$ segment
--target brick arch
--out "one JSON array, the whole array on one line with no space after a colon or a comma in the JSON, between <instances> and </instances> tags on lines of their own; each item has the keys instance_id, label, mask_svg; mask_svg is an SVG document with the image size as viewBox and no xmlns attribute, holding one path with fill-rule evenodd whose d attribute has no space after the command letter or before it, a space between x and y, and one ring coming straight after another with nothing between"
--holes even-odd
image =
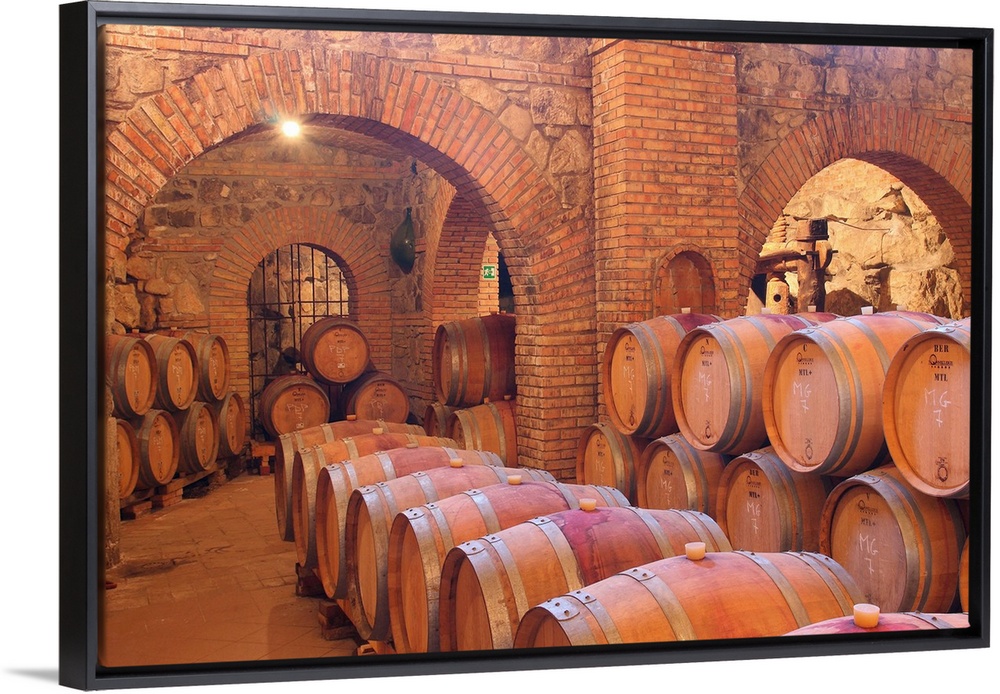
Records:
<instances>
[{"instance_id":1,"label":"brick arch","mask_svg":"<svg viewBox=\"0 0 1000 694\"><path fill-rule=\"evenodd\" d=\"M249 403L249 337L247 329L247 292L252 275L262 260L277 248L292 244L309 244L331 252L344 274L349 294L349 313L358 319L359 326L371 345L373 355L390 355L391 338L388 326L382 321L375 320L389 300L390 292L389 275L384 263L371 263L377 252L359 225L323 208L305 207L287 207L269 211L251 220L245 227L229 237L219 252L209 293L209 330L224 337L228 343L232 365L232 387Z\"/></svg>"},{"instance_id":2,"label":"brick arch","mask_svg":"<svg viewBox=\"0 0 1000 694\"><path fill-rule=\"evenodd\" d=\"M124 253L142 210L170 178L195 157L241 133L286 116L309 117L399 145L441 174L490 221L511 273L518 305L518 428L522 464L571 469L584 411L597 412L592 386L569 389L549 383L558 375L544 364L571 362L582 380L597 380L597 359L592 345L580 347L596 331L595 285L593 243L582 209L566 210L546 176L494 115L449 86L411 70L404 62L347 50L333 49L322 51L281 51L259 54L213 67L138 103L108 135L105 192L109 265L115 253Z\"/></svg>"},{"instance_id":3,"label":"brick arch","mask_svg":"<svg viewBox=\"0 0 1000 694\"><path fill-rule=\"evenodd\" d=\"M971 242L972 150L967 137L931 117L889 104L870 103L821 114L791 133L774 148L748 182L739 200L740 218L741 279L746 285L752 276L761 249L773 224L789 200L812 176L840 159L854 158L876 165L897 177L926 203L942 226L953 246L967 308L971 295Z\"/></svg>"}]
</instances>

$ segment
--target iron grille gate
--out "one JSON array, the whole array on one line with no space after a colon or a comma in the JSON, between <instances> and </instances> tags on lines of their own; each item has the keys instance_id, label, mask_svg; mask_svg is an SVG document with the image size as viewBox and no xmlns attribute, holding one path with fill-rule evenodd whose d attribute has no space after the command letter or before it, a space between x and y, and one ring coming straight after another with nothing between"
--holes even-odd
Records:
<instances>
[{"instance_id":1,"label":"iron grille gate","mask_svg":"<svg viewBox=\"0 0 1000 694\"><path fill-rule=\"evenodd\" d=\"M299 352L302 335L316 320L328 316L349 316L348 289L344 275L331 254L324 249L305 244L293 244L275 250L260 263L252 275L248 290L249 365L250 393L251 437L263 438L268 436L259 420L259 399L268 383L277 376L292 373L304 373ZM326 391L333 405L337 399L340 388L318 382Z\"/></svg>"}]
</instances>

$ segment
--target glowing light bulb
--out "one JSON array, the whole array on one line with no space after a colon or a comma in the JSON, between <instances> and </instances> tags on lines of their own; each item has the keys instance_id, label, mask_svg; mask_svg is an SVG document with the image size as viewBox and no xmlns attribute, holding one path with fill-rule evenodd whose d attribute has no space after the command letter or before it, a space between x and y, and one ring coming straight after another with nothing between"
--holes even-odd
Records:
<instances>
[{"instance_id":1,"label":"glowing light bulb","mask_svg":"<svg viewBox=\"0 0 1000 694\"><path fill-rule=\"evenodd\" d=\"M281 126L282 133L288 137L295 137L299 135L301 131L301 127L300 124L294 121L284 121Z\"/></svg>"}]
</instances>

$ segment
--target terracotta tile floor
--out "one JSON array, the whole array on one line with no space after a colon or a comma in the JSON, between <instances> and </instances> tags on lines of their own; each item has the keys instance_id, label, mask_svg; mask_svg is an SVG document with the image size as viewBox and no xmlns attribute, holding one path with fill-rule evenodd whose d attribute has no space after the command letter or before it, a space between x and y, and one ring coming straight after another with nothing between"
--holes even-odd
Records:
<instances>
[{"instance_id":1,"label":"terracotta tile floor","mask_svg":"<svg viewBox=\"0 0 1000 694\"><path fill-rule=\"evenodd\" d=\"M355 655L359 644L353 639L325 640L318 620L319 598L296 596L295 545L279 538L274 508L273 476L243 474L197 498L187 498L175 505L121 523L121 562L105 576L116 586L105 591L102 627L102 662L109 666L152 665Z\"/></svg>"}]
</instances>

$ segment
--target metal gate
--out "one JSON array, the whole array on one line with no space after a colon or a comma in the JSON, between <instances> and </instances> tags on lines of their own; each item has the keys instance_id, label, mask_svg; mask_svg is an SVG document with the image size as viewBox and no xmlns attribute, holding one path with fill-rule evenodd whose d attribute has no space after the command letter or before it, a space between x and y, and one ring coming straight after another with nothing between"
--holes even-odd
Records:
<instances>
[{"instance_id":1,"label":"metal gate","mask_svg":"<svg viewBox=\"0 0 1000 694\"><path fill-rule=\"evenodd\" d=\"M293 244L276 249L261 262L252 275L247 296L248 313L251 437L258 438L267 436L258 418L260 394L275 376L304 372L299 353L302 335L316 320L328 316L349 316L348 289L344 275L332 254L324 249L306 244ZM322 384L333 404L337 397L336 387Z\"/></svg>"}]
</instances>

